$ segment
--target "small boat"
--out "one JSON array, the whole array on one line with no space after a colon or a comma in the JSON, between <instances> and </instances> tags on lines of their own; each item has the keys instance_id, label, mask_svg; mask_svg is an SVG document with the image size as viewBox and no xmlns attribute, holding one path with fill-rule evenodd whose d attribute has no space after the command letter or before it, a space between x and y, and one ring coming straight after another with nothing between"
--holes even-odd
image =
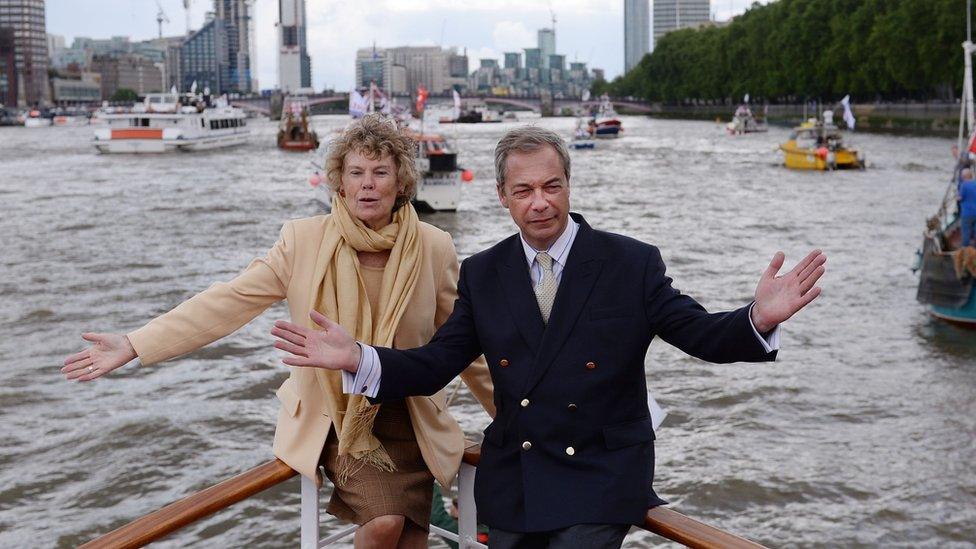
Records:
<instances>
[{"instance_id":1,"label":"small boat","mask_svg":"<svg viewBox=\"0 0 976 549\"><path fill-rule=\"evenodd\" d=\"M769 130L765 120L756 118L747 103L744 103L736 109L731 122L726 125L726 129L730 135L736 135L750 133L765 132Z\"/></svg>"},{"instance_id":2,"label":"small boat","mask_svg":"<svg viewBox=\"0 0 976 549\"><path fill-rule=\"evenodd\" d=\"M59 127L68 127L87 126L89 123L90 115L88 111L83 109L70 108L68 109L58 109L54 112L53 121L53 125Z\"/></svg>"},{"instance_id":3,"label":"small boat","mask_svg":"<svg viewBox=\"0 0 976 549\"><path fill-rule=\"evenodd\" d=\"M591 136L598 138L616 138L623 129L622 124L614 110L607 94L601 95L601 102L597 112L589 123L589 132Z\"/></svg>"},{"instance_id":4,"label":"small boat","mask_svg":"<svg viewBox=\"0 0 976 549\"><path fill-rule=\"evenodd\" d=\"M314 150L318 148L319 142L316 132L310 128L309 119L309 103L306 97L297 96L288 98L284 101L282 118L277 136L277 146L282 149L292 151L303 151Z\"/></svg>"},{"instance_id":5,"label":"small boat","mask_svg":"<svg viewBox=\"0 0 976 549\"><path fill-rule=\"evenodd\" d=\"M577 124L573 138L570 142L570 147L577 150L588 149L595 149L595 141L593 137L590 133L588 127L584 124L584 120L582 118L577 120Z\"/></svg>"},{"instance_id":6,"label":"small boat","mask_svg":"<svg viewBox=\"0 0 976 549\"><path fill-rule=\"evenodd\" d=\"M462 111L456 119L451 122L464 123L500 123L502 120L498 112L493 110L482 102L469 101L466 109Z\"/></svg>"},{"instance_id":7,"label":"small boat","mask_svg":"<svg viewBox=\"0 0 976 549\"><path fill-rule=\"evenodd\" d=\"M192 93L180 96L176 92L148 94L142 103L134 105L129 112L103 112L96 115L101 125L94 132L93 146L101 153L154 153L208 150L242 145L248 140L249 130L246 126L246 113L241 109L230 106L225 98L213 98L206 89L202 96Z\"/></svg>"},{"instance_id":8,"label":"small boat","mask_svg":"<svg viewBox=\"0 0 976 549\"><path fill-rule=\"evenodd\" d=\"M24 117L23 125L28 128L48 127L52 125L52 117L38 110L30 110Z\"/></svg>"},{"instance_id":9,"label":"small boat","mask_svg":"<svg viewBox=\"0 0 976 549\"><path fill-rule=\"evenodd\" d=\"M960 206L957 200L957 191L962 169L972 169L972 160L976 155L976 118L973 108L971 56L975 48L970 39L963 43L964 53L964 84L961 102L960 125L957 143L954 148L956 157L951 178L938 210L927 222L921 249L916 253L917 259L914 270L920 272L916 299L929 307L932 316L959 326L976 329L976 247L963 245L960 218ZM968 126L969 141L963 140Z\"/></svg>"},{"instance_id":10,"label":"small boat","mask_svg":"<svg viewBox=\"0 0 976 549\"><path fill-rule=\"evenodd\" d=\"M778 147L783 151L785 167L793 169L823 170L846 169L865 169L864 155L855 149L845 146L840 130L833 124L829 116L823 122L811 119L794 129L786 142Z\"/></svg>"},{"instance_id":11,"label":"small boat","mask_svg":"<svg viewBox=\"0 0 976 549\"><path fill-rule=\"evenodd\" d=\"M461 199L462 182L470 182L473 178L473 173L458 166L456 150L442 135L410 131L409 135L414 139L417 145L415 152L415 164L420 176L413 202L416 209L421 212L455 212ZM308 180L316 191L318 200L327 206L331 206L332 194L329 185L324 182L321 174L317 172Z\"/></svg>"}]
</instances>

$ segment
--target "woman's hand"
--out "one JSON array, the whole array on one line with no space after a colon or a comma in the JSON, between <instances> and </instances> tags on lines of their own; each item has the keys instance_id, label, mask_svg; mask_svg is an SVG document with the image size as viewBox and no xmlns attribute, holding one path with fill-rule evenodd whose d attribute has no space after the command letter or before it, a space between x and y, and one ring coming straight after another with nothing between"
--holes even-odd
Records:
<instances>
[{"instance_id":1,"label":"woman's hand","mask_svg":"<svg viewBox=\"0 0 976 549\"><path fill-rule=\"evenodd\" d=\"M138 356L126 336L121 334L101 333L83 333L82 338L92 343L90 347L65 359L64 366L61 370L67 380L72 380L84 382L93 380L122 366Z\"/></svg>"},{"instance_id":2,"label":"woman's hand","mask_svg":"<svg viewBox=\"0 0 976 549\"><path fill-rule=\"evenodd\" d=\"M339 325L316 311L311 311L310 318L324 330L314 330L302 327L287 321L276 321L271 333L278 338L275 343L276 348L291 353L281 361L289 366L312 367L333 370L345 370L354 374L358 369L362 351L349 333Z\"/></svg>"}]
</instances>

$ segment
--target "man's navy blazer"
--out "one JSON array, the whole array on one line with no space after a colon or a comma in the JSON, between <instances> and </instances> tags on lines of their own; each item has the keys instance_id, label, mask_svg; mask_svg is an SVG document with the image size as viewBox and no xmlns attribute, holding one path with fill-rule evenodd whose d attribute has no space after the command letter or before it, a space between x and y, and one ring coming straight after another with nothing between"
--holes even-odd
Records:
<instances>
[{"instance_id":1,"label":"man's navy blazer","mask_svg":"<svg viewBox=\"0 0 976 549\"><path fill-rule=\"evenodd\" d=\"M729 312L710 314L695 301L672 287L658 248L629 238L592 229L579 214L571 214L580 226L563 271L548 325L544 324L532 287L524 250L518 233L462 262L454 312L427 345L409 350L377 349L383 371L375 402L437 392L481 354L485 355L491 371L497 415L485 431L475 485L479 520L492 527L515 532L547 531L577 524L641 524L648 508L663 503L653 491L654 435L647 402L645 355L654 335L690 354L709 362L773 361L776 351L767 353L752 328L748 306Z\"/></svg>"}]
</instances>

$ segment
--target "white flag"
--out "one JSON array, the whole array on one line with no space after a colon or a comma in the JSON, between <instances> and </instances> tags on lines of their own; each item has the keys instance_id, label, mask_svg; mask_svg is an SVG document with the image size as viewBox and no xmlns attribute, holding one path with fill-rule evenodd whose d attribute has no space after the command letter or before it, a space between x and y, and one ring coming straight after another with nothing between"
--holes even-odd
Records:
<instances>
[{"instance_id":1,"label":"white flag","mask_svg":"<svg viewBox=\"0 0 976 549\"><path fill-rule=\"evenodd\" d=\"M588 101L590 97L590 92L588 89L584 89L581 96L581 101L584 102Z\"/></svg>"},{"instance_id":2,"label":"white flag","mask_svg":"<svg viewBox=\"0 0 976 549\"><path fill-rule=\"evenodd\" d=\"M856 121L850 107L850 95L845 95L845 97L841 99L841 103L844 109L843 118L850 130L854 130Z\"/></svg>"},{"instance_id":3,"label":"white flag","mask_svg":"<svg viewBox=\"0 0 976 549\"><path fill-rule=\"evenodd\" d=\"M365 114L368 107L366 98L355 90L350 90L349 99L349 114L354 118L361 118Z\"/></svg>"},{"instance_id":4,"label":"white flag","mask_svg":"<svg viewBox=\"0 0 976 549\"><path fill-rule=\"evenodd\" d=\"M452 90L454 107L453 113L453 117L455 120L460 117L461 102L461 98L457 90L455 89Z\"/></svg>"}]
</instances>

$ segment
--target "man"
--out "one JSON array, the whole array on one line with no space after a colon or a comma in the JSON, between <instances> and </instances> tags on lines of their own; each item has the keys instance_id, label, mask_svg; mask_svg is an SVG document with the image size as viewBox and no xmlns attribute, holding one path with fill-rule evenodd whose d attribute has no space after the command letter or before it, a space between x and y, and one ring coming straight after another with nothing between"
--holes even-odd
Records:
<instances>
[{"instance_id":1,"label":"man","mask_svg":"<svg viewBox=\"0 0 976 549\"><path fill-rule=\"evenodd\" d=\"M497 195L519 228L519 233L462 262L454 312L427 346L402 351L357 345L339 326L314 311L311 316L325 330L309 330L284 321L275 324L276 346L291 353L285 364L345 370L346 391L366 394L375 402L435 392L480 354L485 354L492 374L497 415L486 430L474 489L480 520L489 526L492 547L619 547L631 524L641 524L647 508L664 503L653 491L654 435L648 411L644 363L647 348L655 335L701 359L713 362L774 360L778 343L777 326L821 293L815 284L824 271L825 255L814 250L787 275L776 277L785 257L778 252L759 282L754 303L732 312L709 314L691 298L673 289L657 248L623 236L593 230L579 214L569 214L570 159L562 140L555 133L531 126L509 131L495 147Z\"/></svg>"},{"instance_id":2,"label":"man","mask_svg":"<svg viewBox=\"0 0 976 549\"><path fill-rule=\"evenodd\" d=\"M961 170L958 186L960 219L961 229L961 239L960 248L976 244L973 240L976 229L976 181L973 180L972 170L968 168Z\"/></svg>"}]
</instances>

